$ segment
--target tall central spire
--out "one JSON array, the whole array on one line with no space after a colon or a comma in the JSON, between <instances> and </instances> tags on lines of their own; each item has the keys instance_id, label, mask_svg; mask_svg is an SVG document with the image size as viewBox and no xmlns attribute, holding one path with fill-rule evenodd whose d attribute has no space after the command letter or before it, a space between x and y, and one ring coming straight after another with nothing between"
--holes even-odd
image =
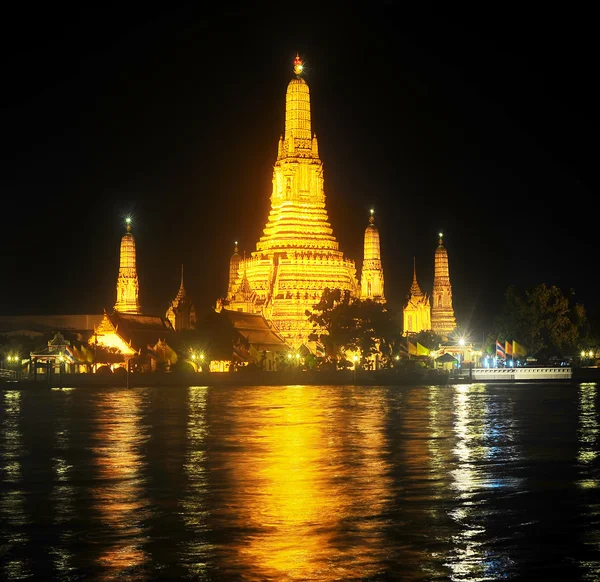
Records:
<instances>
[{"instance_id":1,"label":"tall central spire","mask_svg":"<svg viewBox=\"0 0 600 582\"><path fill-rule=\"evenodd\" d=\"M271 206L266 224L254 251L249 258L234 255L235 261L230 262L230 282L225 305L228 309L261 313L275 324L287 341L296 346L306 343L312 330L306 315L320 299L325 288L349 291L356 296L360 294L354 261L345 258L335 237L327 214L322 162L319 157L317 138L312 134L309 87L303 77L304 65L297 54L294 63L294 76L288 84L286 94L285 131L279 140L272 180Z\"/></svg>"},{"instance_id":2,"label":"tall central spire","mask_svg":"<svg viewBox=\"0 0 600 582\"><path fill-rule=\"evenodd\" d=\"M311 131L311 117L309 87L301 76L303 69L303 65L298 55L297 55L294 61L294 71L297 77L289 83L286 98L285 140L288 141L291 137L298 139L310 140L312 136Z\"/></svg>"}]
</instances>

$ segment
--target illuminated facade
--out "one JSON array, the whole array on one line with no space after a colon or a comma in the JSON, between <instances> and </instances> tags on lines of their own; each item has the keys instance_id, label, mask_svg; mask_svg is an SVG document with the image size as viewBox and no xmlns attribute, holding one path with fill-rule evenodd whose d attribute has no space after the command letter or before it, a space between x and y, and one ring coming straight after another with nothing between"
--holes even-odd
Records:
<instances>
[{"instance_id":1,"label":"illuminated facade","mask_svg":"<svg viewBox=\"0 0 600 582\"><path fill-rule=\"evenodd\" d=\"M414 258L414 271L412 284L406 305L403 310L403 330L405 335L410 334L414 334L432 329L431 322L431 308L429 296L421 290L416 278L416 261Z\"/></svg>"},{"instance_id":2,"label":"illuminated facade","mask_svg":"<svg viewBox=\"0 0 600 582\"><path fill-rule=\"evenodd\" d=\"M319 157L317 138L312 132L309 88L302 76L302 63L297 56L294 62L295 77L289 82L286 94L285 135L279 138L277 157L273 170L271 208L263 233L250 257L240 258L236 251L230 262L231 271L227 297L217 305L217 309L224 307L230 310L262 314L273 323L290 345L297 347L306 342L312 327L308 322L306 314L320 299L325 288L337 288L350 291L356 297L360 293L354 261L345 258L333 233L327 214L322 162ZM234 258L237 263L237 273L234 267Z\"/></svg>"},{"instance_id":3,"label":"illuminated facade","mask_svg":"<svg viewBox=\"0 0 600 582\"><path fill-rule=\"evenodd\" d=\"M374 211L370 210L369 224L365 230L364 241L364 256L361 274L361 299L370 299L379 302L385 302L384 291L384 278L380 250L380 238L378 229L374 226Z\"/></svg>"},{"instance_id":4,"label":"illuminated facade","mask_svg":"<svg viewBox=\"0 0 600 582\"><path fill-rule=\"evenodd\" d=\"M127 233L121 238L120 255L120 265L117 283L117 290L115 310L124 313L130 313L134 314L140 312L139 296L139 284L136 267L136 252L135 241L131 231L130 218L127 219Z\"/></svg>"},{"instance_id":5,"label":"illuminated facade","mask_svg":"<svg viewBox=\"0 0 600 582\"><path fill-rule=\"evenodd\" d=\"M456 327L456 322L452 302L452 289L449 274L448 254L446 249L443 244L442 233L440 233L439 244L435 252L435 258L432 305L431 314L431 327L433 331L443 337L447 337Z\"/></svg>"},{"instance_id":6,"label":"illuminated facade","mask_svg":"<svg viewBox=\"0 0 600 582\"><path fill-rule=\"evenodd\" d=\"M183 264L181 267L181 281L179 290L177 296L170 304L165 317L171 324L176 331L178 331L194 329L196 321L196 315L195 308L184 287L183 270Z\"/></svg>"}]
</instances>

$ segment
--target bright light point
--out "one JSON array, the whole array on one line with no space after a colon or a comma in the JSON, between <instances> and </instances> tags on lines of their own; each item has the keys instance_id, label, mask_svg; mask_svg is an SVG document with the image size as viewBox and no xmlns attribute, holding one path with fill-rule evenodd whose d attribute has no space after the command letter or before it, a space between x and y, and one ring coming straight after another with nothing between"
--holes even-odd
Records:
<instances>
[{"instance_id":1,"label":"bright light point","mask_svg":"<svg viewBox=\"0 0 600 582\"><path fill-rule=\"evenodd\" d=\"M371 216L372 215L374 214L374 209L370 209Z\"/></svg>"},{"instance_id":2,"label":"bright light point","mask_svg":"<svg viewBox=\"0 0 600 582\"><path fill-rule=\"evenodd\" d=\"M586 353L585 351L581 351L581 357L585 357Z\"/></svg>"},{"instance_id":3,"label":"bright light point","mask_svg":"<svg viewBox=\"0 0 600 582\"><path fill-rule=\"evenodd\" d=\"M465 341L464 338L460 338L459 341L459 345L463 346L465 345Z\"/></svg>"},{"instance_id":4,"label":"bright light point","mask_svg":"<svg viewBox=\"0 0 600 582\"><path fill-rule=\"evenodd\" d=\"M238 245L238 241L235 241L234 245L235 243L236 247Z\"/></svg>"},{"instance_id":5,"label":"bright light point","mask_svg":"<svg viewBox=\"0 0 600 582\"><path fill-rule=\"evenodd\" d=\"M439 236L442 237L443 235L442 231L441 233L440 231Z\"/></svg>"},{"instance_id":6,"label":"bright light point","mask_svg":"<svg viewBox=\"0 0 600 582\"><path fill-rule=\"evenodd\" d=\"M127 224L130 224L131 222L131 217L126 217L125 221L126 221Z\"/></svg>"},{"instance_id":7,"label":"bright light point","mask_svg":"<svg viewBox=\"0 0 600 582\"><path fill-rule=\"evenodd\" d=\"M355 355L353 358L353 359L355 362L358 361L358 356Z\"/></svg>"}]
</instances>

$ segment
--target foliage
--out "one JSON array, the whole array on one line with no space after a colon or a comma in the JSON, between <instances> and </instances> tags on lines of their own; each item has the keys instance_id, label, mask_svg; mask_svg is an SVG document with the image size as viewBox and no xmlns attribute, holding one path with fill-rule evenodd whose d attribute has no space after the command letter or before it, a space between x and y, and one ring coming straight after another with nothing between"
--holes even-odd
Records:
<instances>
[{"instance_id":1,"label":"foliage","mask_svg":"<svg viewBox=\"0 0 600 582\"><path fill-rule=\"evenodd\" d=\"M514 339L526 346L530 354L543 358L563 354L576 348L587 319L585 309L582 305L575 303L573 290L565 292L557 287L541 284L522 292L513 285L506 290L504 310L496 319L497 338L502 342Z\"/></svg>"},{"instance_id":2,"label":"foliage","mask_svg":"<svg viewBox=\"0 0 600 582\"><path fill-rule=\"evenodd\" d=\"M386 361L390 358L395 342L400 335L399 329L394 320L393 314L382 304L371 300L362 300L352 297L348 291L326 288L318 304L313 307L313 312L307 311L306 315L313 326L313 330L308 339L312 341L318 341L325 346L325 361L340 361L344 363L344 355L347 351L360 353L363 361L373 355L378 353Z\"/></svg>"}]
</instances>

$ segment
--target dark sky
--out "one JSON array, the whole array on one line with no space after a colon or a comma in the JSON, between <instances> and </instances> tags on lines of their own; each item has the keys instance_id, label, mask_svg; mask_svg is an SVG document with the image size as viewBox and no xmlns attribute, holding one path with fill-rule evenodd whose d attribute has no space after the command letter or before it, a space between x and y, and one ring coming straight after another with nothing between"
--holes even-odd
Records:
<instances>
[{"instance_id":1,"label":"dark sky","mask_svg":"<svg viewBox=\"0 0 600 582\"><path fill-rule=\"evenodd\" d=\"M81 10L22 8L4 16L6 32L2 40L2 200L0 314L53 313L96 313L114 304L119 245L124 217L131 212L137 245L141 303L148 312L163 313L179 287L180 265L185 264L186 286L200 310L209 309L226 290L228 262L235 239L248 253L253 251L266 221L278 138L284 129L284 100L296 50L304 60L311 94L313 129L319 139L329 216L343 252L360 263L369 207L374 207L381 236L387 295L391 306L400 307L411 284L413 255L422 289L431 290L437 234L442 229L449 254L455 309L461 325L484 329L501 306L506 286L545 283L571 287L590 312L598 308L592 274L597 262L595 193L597 189L596 52L592 15L561 8L562 12L485 12L408 12L400 2L300 3L297 9L229 3L209 10L199 3L159 9L147 4L89 6Z\"/></svg>"}]
</instances>

